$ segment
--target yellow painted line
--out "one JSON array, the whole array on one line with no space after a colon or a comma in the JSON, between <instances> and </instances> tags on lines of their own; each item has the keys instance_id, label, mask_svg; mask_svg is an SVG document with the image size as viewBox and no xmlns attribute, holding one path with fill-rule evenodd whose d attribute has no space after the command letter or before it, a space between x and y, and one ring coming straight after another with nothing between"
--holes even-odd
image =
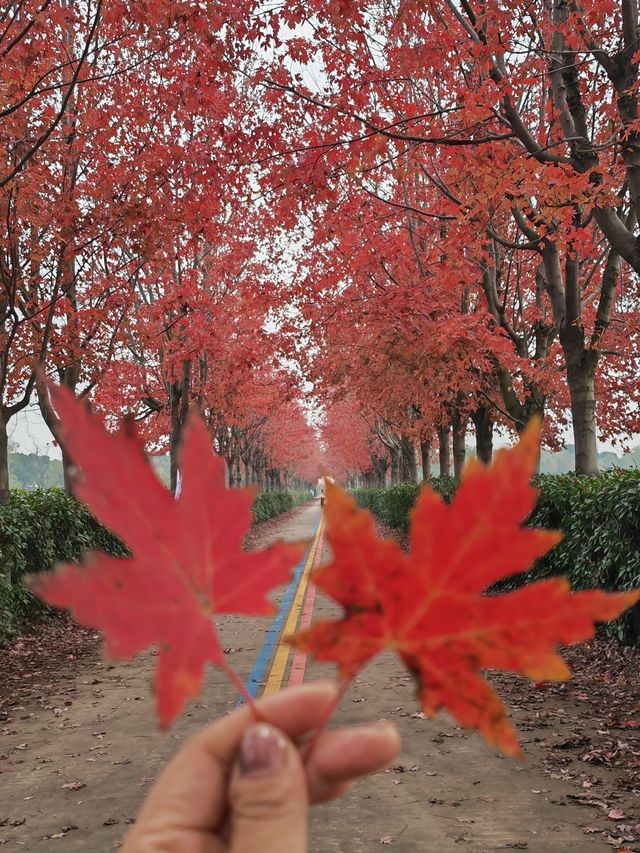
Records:
<instances>
[{"instance_id":1,"label":"yellow painted line","mask_svg":"<svg viewBox=\"0 0 640 853\"><path fill-rule=\"evenodd\" d=\"M279 642L264 690L262 695L268 695L278 692L284 678L291 649L289 645L283 642L283 637L287 637L295 632L300 612L304 599L310 573L314 560L324 521L324 516L319 524L293 601Z\"/></svg>"}]
</instances>

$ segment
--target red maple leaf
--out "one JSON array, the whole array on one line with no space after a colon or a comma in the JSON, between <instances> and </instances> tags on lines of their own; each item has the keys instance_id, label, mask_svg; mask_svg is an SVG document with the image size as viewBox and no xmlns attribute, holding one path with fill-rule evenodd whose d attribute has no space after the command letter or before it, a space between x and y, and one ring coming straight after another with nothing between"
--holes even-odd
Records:
<instances>
[{"instance_id":1,"label":"red maple leaf","mask_svg":"<svg viewBox=\"0 0 640 853\"><path fill-rule=\"evenodd\" d=\"M639 599L640 593L607 594L597 591L571 593L566 578L544 580L505 594L483 594L494 582L522 571L559 541L560 533L520 527L533 508L537 492L530 484L538 453L539 426L530 426L515 449L499 451L491 468L472 460L450 507L428 487L423 489L412 515L411 553L403 553L396 541L379 539L370 513L358 509L351 497L331 483L327 487L327 530L334 561L315 572L314 583L346 609L342 619L322 621L290 639L296 646L323 661L336 661L346 682L376 654L386 649L395 650L415 677L423 710L432 717L440 708L447 708L462 726L478 728L487 739L508 754L520 754L517 737L506 716L506 709L480 672L485 669L502 669L521 673L533 679L566 679L570 673L555 648L591 637L595 620L610 620Z\"/></svg>"},{"instance_id":2,"label":"red maple leaf","mask_svg":"<svg viewBox=\"0 0 640 853\"><path fill-rule=\"evenodd\" d=\"M80 470L74 490L96 517L129 547L132 557L121 559L98 553L89 554L80 565L64 565L52 573L32 576L30 585L47 603L70 610L78 621L98 628L104 633L107 656L123 660L150 646L157 646L160 650L156 674L156 701L161 725L168 726L178 716L187 698L199 694L205 664L209 661L228 670L212 618L218 613L268 614L274 611L266 592L287 580L301 555L301 547L280 543L260 552L243 552L242 541L251 523L252 491L224 488L224 462L213 453L210 434L200 418L192 414L186 427L181 456L182 489L178 501L158 480L133 429L127 423L118 433L112 433L64 388L52 388L51 393L62 424L63 444Z\"/></svg>"}]
</instances>

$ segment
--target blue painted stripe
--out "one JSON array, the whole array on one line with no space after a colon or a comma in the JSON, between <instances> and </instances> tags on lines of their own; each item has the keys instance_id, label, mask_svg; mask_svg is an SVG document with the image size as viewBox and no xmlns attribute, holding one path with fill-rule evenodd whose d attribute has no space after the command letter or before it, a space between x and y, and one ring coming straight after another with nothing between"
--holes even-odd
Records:
<instances>
[{"instance_id":1,"label":"blue painted stripe","mask_svg":"<svg viewBox=\"0 0 640 853\"><path fill-rule=\"evenodd\" d=\"M320 523L320 518L314 528L310 543L303 557L296 567L291 581L285 593L277 613L268 629L262 646L257 656L252 669L245 684L247 691L253 698L257 697L261 684L264 680L267 669L277 648L283 627L302 575ZM241 696L237 704L242 705L244 700Z\"/></svg>"}]
</instances>

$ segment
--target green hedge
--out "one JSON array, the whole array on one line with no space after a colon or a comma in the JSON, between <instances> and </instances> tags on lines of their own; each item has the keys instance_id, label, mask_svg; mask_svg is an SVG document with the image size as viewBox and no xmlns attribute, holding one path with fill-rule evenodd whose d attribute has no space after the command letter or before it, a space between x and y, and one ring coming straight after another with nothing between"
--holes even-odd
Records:
<instances>
[{"instance_id":1,"label":"green hedge","mask_svg":"<svg viewBox=\"0 0 640 853\"><path fill-rule=\"evenodd\" d=\"M78 560L81 554L90 550L100 550L115 556L122 556L128 553L120 541L97 522L83 505L60 489L12 491L9 505L0 509L0 555L3 567L10 567L12 584L18 583L25 574L49 570L55 563Z\"/></svg>"},{"instance_id":2,"label":"green hedge","mask_svg":"<svg viewBox=\"0 0 640 853\"><path fill-rule=\"evenodd\" d=\"M59 489L27 491L12 490L10 504L0 508L0 642L15 634L21 624L40 615L48 609L20 583L25 574L50 570L56 563L76 561L87 551L98 550L114 556L125 556L129 552L117 538L98 523L83 505ZM253 506L253 515L256 522L265 520L288 510L308 499L308 494L300 492L287 493L263 493L258 495Z\"/></svg>"},{"instance_id":3,"label":"green hedge","mask_svg":"<svg viewBox=\"0 0 640 853\"><path fill-rule=\"evenodd\" d=\"M306 492L262 492L257 496L253 506L253 514L255 522L260 522L276 516L288 511L310 499L310 494Z\"/></svg>"},{"instance_id":4,"label":"green hedge","mask_svg":"<svg viewBox=\"0 0 640 853\"><path fill-rule=\"evenodd\" d=\"M23 623L47 612L47 606L20 584L25 574L49 570L55 563L78 560L84 552L97 549L115 556L127 555L127 551L120 541L98 523L84 506L60 489L12 491L9 505L0 508L0 633L0 642L15 634Z\"/></svg>"},{"instance_id":5,"label":"green hedge","mask_svg":"<svg viewBox=\"0 0 640 853\"><path fill-rule=\"evenodd\" d=\"M357 489L352 492L356 500L361 507L368 509L391 527L406 532L409 526L409 514L415 503L421 488L418 484L405 483L386 488ZM447 503L451 501L455 493L456 481L452 478L433 478L429 480L429 485L442 496Z\"/></svg>"},{"instance_id":6,"label":"green hedge","mask_svg":"<svg viewBox=\"0 0 640 853\"><path fill-rule=\"evenodd\" d=\"M573 475L541 475L534 480L540 491L536 507L526 524L532 526L561 529L564 535L561 543L524 574L511 578L501 584L502 589L515 587L525 582L560 574L567 575L575 589L599 587L613 591L640 588L640 470L615 469L599 475L589 477ZM355 490L354 495L360 505L369 509L392 527L407 531L410 513L421 487L411 484L404 484L385 489ZM636 605L609 628L623 643L640 645L640 605ZM430 484L449 501L455 492L455 484L447 479L441 483L433 479Z\"/></svg>"}]
</instances>

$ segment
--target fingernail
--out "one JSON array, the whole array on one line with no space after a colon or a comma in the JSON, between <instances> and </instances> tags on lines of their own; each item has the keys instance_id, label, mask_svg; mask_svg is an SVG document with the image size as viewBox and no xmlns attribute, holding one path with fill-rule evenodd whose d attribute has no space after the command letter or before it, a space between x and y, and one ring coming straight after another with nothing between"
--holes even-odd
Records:
<instances>
[{"instance_id":1,"label":"fingernail","mask_svg":"<svg viewBox=\"0 0 640 853\"><path fill-rule=\"evenodd\" d=\"M264 775L277 773L285 766L287 751L285 739L271 728L263 724L258 724L247 730L241 743L239 755L239 768L242 775L259 774Z\"/></svg>"}]
</instances>

